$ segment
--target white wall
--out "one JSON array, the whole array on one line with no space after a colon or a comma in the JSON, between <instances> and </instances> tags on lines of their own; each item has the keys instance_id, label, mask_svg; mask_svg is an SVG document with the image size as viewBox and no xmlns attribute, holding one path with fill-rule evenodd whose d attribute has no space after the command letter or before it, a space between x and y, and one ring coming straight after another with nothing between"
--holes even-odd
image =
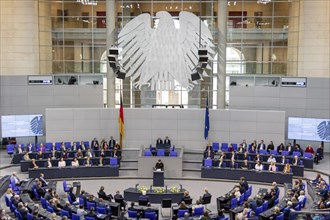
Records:
<instances>
[{"instance_id":1,"label":"white wall","mask_svg":"<svg viewBox=\"0 0 330 220\"><path fill-rule=\"evenodd\" d=\"M204 137L204 109L124 109L125 125L125 137L123 142L125 148L138 148L142 145L147 146L151 143L155 143L157 137L162 137L169 136L173 145L179 147L183 146L187 149L198 149L203 148L206 144ZM228 142L239 143L244 139L251 143L254 139L258 140L263 139L267 142L272 140L276 143L280 143L284 141L285 121L285 113L280 111L216 110L210 110L210 141ZM109 139L112 134L119 141L118 120L118 109L82 109L46 109L46 135L47 142L62 141L75 141L86 140L90 141L95 137L99 139L104 138Z\"/></svg>"}]
</instances>

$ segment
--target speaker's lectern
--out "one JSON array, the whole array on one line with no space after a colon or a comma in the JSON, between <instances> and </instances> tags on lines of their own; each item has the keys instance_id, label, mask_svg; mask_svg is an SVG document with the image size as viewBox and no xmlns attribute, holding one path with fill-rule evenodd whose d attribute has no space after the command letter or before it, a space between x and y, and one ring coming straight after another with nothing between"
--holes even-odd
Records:
<instances>
[{"instance_id":1,"label":"speaker's lectern","mask_svg":"<svg viewBox=\"0 0 330 220\"><path fill-rule=\"evenodd\" d=\"M162 187L164 187L164 171L155 170L154 172L153 170L153 186Z\"/></svg>"}]
</instances>

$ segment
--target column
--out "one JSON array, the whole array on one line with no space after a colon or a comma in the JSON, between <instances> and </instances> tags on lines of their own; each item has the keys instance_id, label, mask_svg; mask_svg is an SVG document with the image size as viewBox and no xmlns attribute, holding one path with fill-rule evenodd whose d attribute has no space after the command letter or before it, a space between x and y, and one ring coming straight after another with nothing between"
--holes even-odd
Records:
<instances>
[{"instance_id":1,"label":"column","mask_svg":"<svg viewBox=\"0 0 330 220\"><path fill-rule=\"evenodd\" d=\"M218 65L217 86L217 108L219 109L223 109L225 108L225 104L226 82L226 57L227 35L227 1L219 0L218 1L218 15L217 19L218 31Z\"/></svg>"},{"instance_id":2,"label":"column","mask_svg":"<svg viewBox=\"0 0 330 220\"><path fill-rule=\"evenodd\" d=\"M116 6L115 1L106 1L106 14L107 34L107 50L113 45L115 44L115 34L116 26L115 28L116 10ZM107 63L107 107L115 108L115 77L112 69Z\"/></svg>"}]
</instances>

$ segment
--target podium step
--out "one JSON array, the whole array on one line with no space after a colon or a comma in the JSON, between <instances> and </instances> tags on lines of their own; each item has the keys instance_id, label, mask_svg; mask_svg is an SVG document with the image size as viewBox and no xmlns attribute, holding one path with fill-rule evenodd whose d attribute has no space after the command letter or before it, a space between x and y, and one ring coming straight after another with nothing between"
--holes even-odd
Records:
<instances>
[{"instance_id":1,"label":"podium step","mask_svg":"<svg viewBox=\"0 0 330 220\"><path fill-rule=\"evenodd\" d=\"M133 168L129 169L120 169L119 172L119 176L122 177L126 177L124 176L129 177L138 177L138 171L137 169L133 170Z\"/></svg>"}]
</instances>

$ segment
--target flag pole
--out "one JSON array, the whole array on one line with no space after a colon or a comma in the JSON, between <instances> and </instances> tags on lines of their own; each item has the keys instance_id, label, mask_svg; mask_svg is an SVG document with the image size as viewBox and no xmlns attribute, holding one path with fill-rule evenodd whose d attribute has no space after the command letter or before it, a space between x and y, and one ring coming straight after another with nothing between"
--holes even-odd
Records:
<instances>
[{"instance_id":1,"label":"flag pole","mask_svg":"<svg viewBox=\"0 0 330 220\"><path fill-rule=\"evenodd\" d=\"M123 80L120 85L120 112L122 107L123 108L122 92L122 86ZM120 143L119 143L120 145L120 149L123 149L122 140L123 139L122 136L121 126L122 126L120 123L119 127L120 126L119 130L120 136ZM124 122L120 122L122 123Z\"/></svg>"}]
</instances>

